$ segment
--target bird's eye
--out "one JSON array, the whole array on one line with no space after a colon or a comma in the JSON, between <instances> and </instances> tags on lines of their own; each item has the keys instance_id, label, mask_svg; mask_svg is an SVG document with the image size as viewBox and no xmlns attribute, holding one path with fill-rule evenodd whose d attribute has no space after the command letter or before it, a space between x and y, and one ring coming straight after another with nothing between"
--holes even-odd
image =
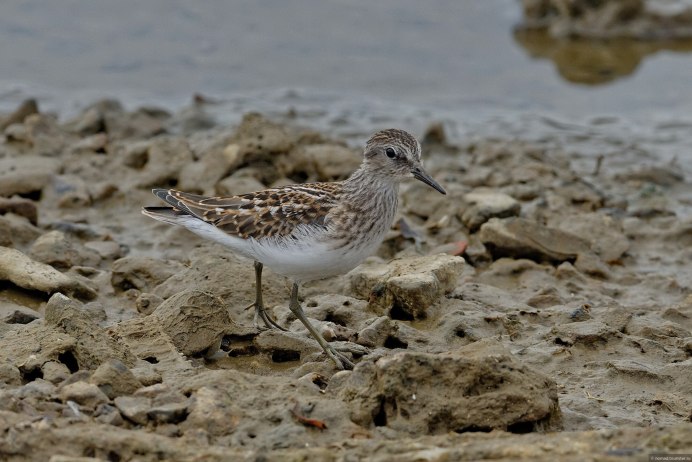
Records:
<instances>
[{"instance_id":1,"label":"bird's eye","mask_svg":"<svg viewBox=\"0 0 692 462\"><path fill-rule=\"evenodd\" d=\"M392 148L386 148L385 153L390 159L394 159L397 156L395 150Z\"/></svg>"}]
</instances>

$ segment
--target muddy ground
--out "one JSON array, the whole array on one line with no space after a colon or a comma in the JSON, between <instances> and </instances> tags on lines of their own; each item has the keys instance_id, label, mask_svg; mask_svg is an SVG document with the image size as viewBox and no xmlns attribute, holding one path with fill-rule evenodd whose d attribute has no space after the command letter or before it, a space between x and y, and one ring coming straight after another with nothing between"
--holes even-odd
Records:
<instances>
[{"instance_id":1,"label":"muddy ground","mask_svg":"<svg viewBox=\"0 0 692 462\"><path fill-rule=\"evenodd\" d=\"M265 301L288 332L254 330L249 305L255 295L252 263L187 232L140 216L141 206L158 204L149 189L168 186L202 194L233 194L301 181L345 179L360 163L359 148L291 122L291 113L280 123L249 113L238 126L219 126L205 114L202 101L176 114L152 108L127 112L116 101L99 101L73 120L60 121L29 103L3 119L0 155L0 459L5 460L247 460L648 460L649 453L692 452L692 222L689 215L692 187L680 164L656 161L610 166L608 158L585 158L575 146L497 138L452 143L439 124L420 134L427 168L449 191L445 197L419 183L402 184L400 216L376 255L347 275L308 284L301 291L306 312L327 339L357 350L355 371L337 371L287 308L289 283L265 269ZM593 162L588 174L573 165Z\"/></svg>"}]
</instances>

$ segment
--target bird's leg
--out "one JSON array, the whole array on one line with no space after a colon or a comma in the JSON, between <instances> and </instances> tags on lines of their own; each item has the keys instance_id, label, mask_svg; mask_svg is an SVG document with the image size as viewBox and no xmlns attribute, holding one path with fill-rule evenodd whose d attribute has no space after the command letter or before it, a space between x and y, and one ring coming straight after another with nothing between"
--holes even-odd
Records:
<instances>
[{"instance_id":1,"label":"bird's leg","mask_svg":"<svg viewBox=\"0 0 692 462\"><path fill-rule=\"evenodd\" d=\"M287 330L280 326L267 312L263 303L261 282L261 278L263 266L261 262L255 260L254 264L256 280L256 299L254 303L255 311L254 320L254 324L257 329L261 329L264 328L260 326L259 322L260 318L268 330L269 329L276 328L283 331Z\"/></svg>"},{"instance_id":2,"label":"bird's leg","mask_svg":"<svg viewBox=\"0 0 692 462\"><path fill-rule=\"evenodd\" d=\"M334 361L338 369L354 369L354 364L346 357L337 351L333 346L326 342L322 336L308 320L298 300L298 284L294 281L292 288L289 308L294 315L299 319L308 330L312 336L319 344L330 359Z\"/></svg>"}]
</instances>

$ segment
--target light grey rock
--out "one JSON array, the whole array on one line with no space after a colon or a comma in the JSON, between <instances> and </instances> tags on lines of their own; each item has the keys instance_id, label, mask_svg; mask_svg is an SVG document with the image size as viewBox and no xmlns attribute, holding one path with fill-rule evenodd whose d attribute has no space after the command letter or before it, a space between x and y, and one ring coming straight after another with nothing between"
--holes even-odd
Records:
<instances>
[{"instance_id":1,"label":"light grey rock","mask_svg":"<svg viewBox=\"0 0 692 462\"><path fill-rule=\"evenodd\" d=\"M576 235L558 229L546 227L538 223L520 218L509 218L501 219L493 218L480 227L480 239L487 249L497 258L505 256L517 258L527 258L537 260L545 260L559 262L576 259L578 255L592 253L589 244L583 239Z\"/></svg>"},{"instance_id":2,"label":"light grey rock","mask_svg":"<svg viewBox=\"0 0 692 462\"><path fill-rule=\"evenodd\" d=\"M387 264L372 261L367 261L349 273L351 288L355 294L370 301L370 306L380 313L388 313L391 317L408 320L426 317L428 308L436 302L446 293L453 289L465 265L463 258L442 254L429 256L408 258L393 261Z\"/></svg>"},{"instance_id":3,"label":"light grey rock","mask_svg":"<svg viewBox=\"0 0 692 462\"><path fill-rule=\"evenodd\" d=\"M462 221L470 231L474 232L484 223L491 218L504 218L519 215L521 208L519 202L507 194L485 189L479 189L465 195L464 196L465 205L460 217Z\"/></svg>"},{"instance_id":4,"label":"light grey rock","mask_svg":"<svg viewBox=\"0 0 692 462\"><path fill-rule=\"evenodd\" d=\"M56 361L48 361L42 365L41 370L43 374L43 379L57 385L64 381L69 377L71 373L68 367L64 364L60 362Z\"/></svg>"},{"instance_id":5,"label":"light grey rock","mask_svg":"<svg viewBox=\"0 0 692 462\"><path fill-rule=\"evenodd\" d=\"M103 260L115 260L123 257L126 251L118 242L110 240L104 241L90 241L85 243L84 247L97 253Z\"/></svg>"},{"instance_id":6,"label":"light grey rock","mask_svg":"<svg viewBox=\"0 0 692 462\"><path fill-rule=\"evenodd\" d=\"M154 406L147 411L148 418L159 424L164 423L171 423L176 424L182 422L186 417L188 413L188 401L183 402L171 402Z\"/></svg>"},{"instance_id":7,"label":"light grey rock","mask_svg":"<svg viewBox=\"0 0 692 462\"><path fill-rule=\"evenodd\" d=\"M41 236L35 241L30 250L30 256L36 260L58 268L69 268L73 266L82 266L97 267L101 259L99 255L94 251L85 247L77 241L69 238L61 231L55 230L47 233Z\"/></svg>"},{"instance_id":8,"label":"light grey rock","mask_svg":"<svg viewBox=\"0 0 692 462\"><path fill-rule=\"evenodd\" d=\"M0 159L0 196L10 197L16 194L18 195L35 193L40 192L50 183L52 177L57 171L59 167L59 162L55 159L32 155L28 155L20 157L11 157Z\"/></svg>"},{"instance_id":9,"label":"light grey rock","mask_svg":"<svg viewBox=\"0 0 692 462\"><path fill-rule=\"evenodd\" d=\"M138 389L142 387L142 384L127 367L121 361L114 359L109 359L101 364L94 372L90 378L90 382L98 386L110 400L119 396L132 394Z\"/></svg>"},{"instance_id":10,"label":"light grey rock","mask_svg":"<svg viewBox=\"0 0 692 462\"><path fill-rule=\"evenodd\" d=\"M94 290L75 279L58 271L49 265L35 261L20 251L0 246L0 280L8 281L20 287L30 290L34 290L50 294L62 292L84 299L93 299L96 295Z\"/></svg>"},{"instance_id":11,"label":"light grey rock","mask_svg":"<svg viewBox=\"0 0 692 462\"><path fill-rule=\"evenodd\" d=\"M21 379L21 375L19 369L15 365L11 363L4 362L0 364L0 382L8 386L18 386L22 383Z\"/></svg>"},{"instance_id":12,"label":"light grey rock","mask_svg":"<svg viewBox=\"0 0 692 462\"><path fill-rule=\"evenodd\" d=\"M114 403L117 408L125 418L139 425L146 425L149 419L148 412L151 407L151 399L143 396L119 396L114 399Z\"/></svg>"},{"instance_id":13,"label":"light grey rock","mask_svg":"<svg viewBox=\"0 0 692 462\"><path fill-rule=\"evenodd\" d=\"M72 401L91 409L95 409L100 404L108 402L108 398L96 385L80 381L62 387L59 393L60 398L63 402Z\"/></svg>"}]
</instances>

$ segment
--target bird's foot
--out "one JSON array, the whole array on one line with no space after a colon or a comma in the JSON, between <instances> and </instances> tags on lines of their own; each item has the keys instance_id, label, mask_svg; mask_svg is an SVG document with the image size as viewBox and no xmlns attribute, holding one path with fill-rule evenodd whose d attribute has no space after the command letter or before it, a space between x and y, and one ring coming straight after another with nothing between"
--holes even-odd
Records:
<instances>
[{"instance_id":1,"label":"bird's foot","mask_svg":"<svg viewBox=\"0 0 692 462\"><path fill-rule=\"evenodd\" d=\"M255 302L248 306L246 310L253 307L255 308L255 312L254 316L253 323L256 329L260 331L266 330L277 329L282 331L286 331L288 330L281 326L273 319L264 306ZM263 325L259 322L262 321Z\"/></svg>"},{"instance_id":2,"label":"bird's foot","mask_svg":"<svg viewBox=\"0 0 692 462\"><path fill-rule=\"evenodd\" d=\"M335 351L335 355L341 363L340 365L335 358L330 358L336 362L339 369L345 369L349 370L353 369L354 365L350 358L344 355L345 352L359 357L364 356L370 353L370 349L364 346L352 342L344 341L334 341L327 344Z\"/></svg>"},{"instance_id":3,"label":"bird's foot","mask_svg":"<svg viewBox=\"0 0 692 462\"><path fill-rule=\"evenodd\" d=\"M344 353L350 353L359 357L364 356L370 353L371 351L370 349L362 345L353 342L347 341L334 341L330 343L334 348L337 351Z\"/></svg>"},{"instance_id":4,"label":"bird's foot","mask_svg":"<svg viewBox=\"0 0 692 462\"><path fill-rule=\"evenodd\" d=\"M328 357L335 363L337 368L341 370L352 370L356 365L347 357L333 346L327 343L327 347L323 348Z\"/></svg>"}]
</instances>

